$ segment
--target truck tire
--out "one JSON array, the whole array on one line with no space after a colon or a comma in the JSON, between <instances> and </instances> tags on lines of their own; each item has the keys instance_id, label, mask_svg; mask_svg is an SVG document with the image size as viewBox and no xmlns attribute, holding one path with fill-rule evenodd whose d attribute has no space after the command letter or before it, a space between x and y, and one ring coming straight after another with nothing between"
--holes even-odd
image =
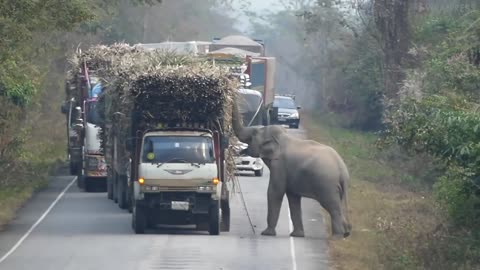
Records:
<instances>
[{"instance_id":1,"label":"truck tire","mask_svg":"<svg viewBox=\"0 0 480 270\"><path fill-rule=\"evenodd\" d=\"M226 200L222 200L221 205L221 211L222 215L221 220L221 231L225 232L229 232L230 230L230 210L229 201L228 199Z\"/></svg>"},{"instance_id":2,"label":"truck tire","mask_svg":"<svg viewBox=\"0 0 480 270\"><path fill-rule=\"evenodd\" d=\"M92 192L94 190L94 186L95 182L93 181L92 180L92 179L87 177L83 177L84 184L84 188L86 192Z\"/></svg>"},{"instance_id":3,"label":"truck tire","mask_svg":"<svg viewBox=\"0 0 480 270\"><path fill-rule=\"evenodd\" d=\"M79 165L74 162L70 162L70 175L78 175L80 173L79 170Z\"/></svg>"},{"instance_id":4,"label":"truck tire","mask_svg":"<svg viewBox=\"0 0 480 270\"><path fill-rule=\"evenodd\" d=\"M85 181L84 177L81 173L77 175L77 187L80 189L84 189L85 185Z\"/></svg>"},{"instance_id":5,"label":"truck tire","mask_svg":"<svg viewBox=\"0 0 480 270\"><path fill-rule=\"evenodd\" d=\"M118 178L116 173L114 171L113 175L112 184L113 200L116 203L118 203L118 188L119 190L118 183Z\"/></svg>"},{"instance_id":6,"label":"truck tire","mask_svg":"<svg viewBox=\"0 0 480 270\"><path fill-rule=\"evenodd\" d=\"M132 220L132 228L136 234L144 234L147 224L147 220L145 210L143 207L136 205L133 207Z\"/></svg>"},{"instance_id":7,"label":"truck tire","mask_svg":"<svg viewBox=\"0 0 480 270\"><path fill-rule=\"evenodd\" d=\"M128 192L126 186L125 176L120 176L119 178L118 197L118 205L120 209L127 209L128 207L127 199L127 195L126 193Z\"/></svg>"},{"instance_id":8,"label":"truck tire","mask_svg":"<svg viewBox=\"0 0 480 270\"><path fill-rule=\"evenodd\" d=\"M133 196L132 192L133 192L131 187L129 187L127 191L127 208L129 213L132 213L133 211Z\"/></svg>"},{"instance_id":9,"label":"truck tire","mask_svg":"<svg viewBox=\"0 0 480 270\"><path fill-rule=\"evenodd\" d=\"M107 197L109 200L113 200L113 183L111 174L109 173L106 180L107 190Z\"/></svg>"},{"instance_id":10,"label":"truck tire","mask_svg":"<svg viewBox=\"0 0 480 270\"><path fill-rule=\"evenodd\" d=\"M219 206L219 202L218 200L216 201L212 201L211 205L209 209L209 226L208 230L210 235L219 235L220 233L220 221L219 212L220 208Z\"/></svg>"}]
</instances>

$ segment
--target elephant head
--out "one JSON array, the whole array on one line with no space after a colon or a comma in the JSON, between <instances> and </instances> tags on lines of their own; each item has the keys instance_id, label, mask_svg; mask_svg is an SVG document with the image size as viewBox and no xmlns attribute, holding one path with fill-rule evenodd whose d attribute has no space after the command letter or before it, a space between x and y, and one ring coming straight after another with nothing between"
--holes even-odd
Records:
<instances>
[{"instance_id":1,"label":"elephant head","mask_svg":"<svg viewBox=\"0 0 480 270\"><path fill-rule=\"evenodd\" d=\"M241 142L248 144L248 148L244 152L248 155L254 157L259 157L264 160L269 160L278 159L280 154L280 142L281 136L287 132L283 127L274 125L270 126L260 126L244 127L240 118L240 115L236 104L234 104L233 109L232 122L234 133Z\"/></svg>"}]
</instances>

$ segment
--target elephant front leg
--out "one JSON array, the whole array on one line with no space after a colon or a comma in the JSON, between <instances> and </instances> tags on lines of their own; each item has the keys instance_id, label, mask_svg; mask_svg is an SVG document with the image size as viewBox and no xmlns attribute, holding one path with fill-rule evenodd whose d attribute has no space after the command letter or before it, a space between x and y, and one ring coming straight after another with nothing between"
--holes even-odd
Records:
<instances>
[{"instance_id":1,"label":"elephant front leg","mask_svg":"<svg viewBox=\"0 0 480 270\"><path fill-rule=\"evenodd\" d=\"M268 208L267 221L268 227L261 233L262 235L271 236L275 236L276 234L276 230L275 230L278 220L281 206L284 194L285 193L274 189L271 183L269 185L267 198L268 202Z\"/></svg>"},{"instance_id":2,"label":"elephant front leg","mask_svg":"<svg viewBox=\"0 0 480 270\"><path fill-rule=\"evenodd\" d=\"M290 193L287 192L287 197L289 205L290 211L290 216L292 221L293 227L294 228L290 235L290 236L295 237L304 237L304 231L302 219L301 208L301 196L300 196Z\"/></svg>"}]
</instances>

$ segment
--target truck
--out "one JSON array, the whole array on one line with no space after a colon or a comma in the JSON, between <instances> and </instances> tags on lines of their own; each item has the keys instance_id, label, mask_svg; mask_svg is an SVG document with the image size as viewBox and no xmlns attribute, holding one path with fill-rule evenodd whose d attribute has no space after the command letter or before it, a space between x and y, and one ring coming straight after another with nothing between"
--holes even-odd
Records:
<instances>
[{"instance_id":1,"label":"truck","mask_svg":"<svg viewBox=\"0 0 480 270\"><path fill-rule=\"evenodd\" d=\"M99 135L101 131L98 114L97 105L98 98L102 91L102 86L97 76L95 76L94 72L89 70L86 61L80 70L73 70L66 82L66 99L61 107L61 111L66 117L67 149L67 153L69 160L70 173L77 176L77 186L88 192L93 190L98 185L105 186L107 174L107 170L104 156L100 150L100 142Z\"/></svg>"},{"instance_id":2,"label":"truck","mask_svg":"<svg viewBox=\"0 0 480 270\"><path fill-rule=\"evenodd\" d=\"M133 181L133 202L132 227L136 234L144 233L147 227L152 227L156 224L182 225L195 224L199 230L207 224L208 232L212 235L219 235L222 223L224 231L229 231L230 217L229 197L225 173L225 151L228 146L228 141L221 128L210 126L183 125L179 127L177 122L164 127L152 129L133 128L131 132L135 133L133 144L128 143L129 150L133 153L131 177ZM222 221L219 217L220 209L222 213Z\"/></svg>"},{"instance_id":3,"label":"truck","mask_svg":"<svg viewBox=\"0 0 480 270\"><path fill-rule=\"evenodd\" d=\"M178 88L163 92L162 87L155 86L143 88L150 80L154 81L168 73L155 73L155 69L147 69L139 73L138 67L133 74L142 74L143 78L129 77L129 71L120 76L107 74L105 78L111 83L101 95L100 102L102 109L101 117L105 132L102 136L109 174L114 190L118 191L117 201L122 208L127 208L132 214L132 229L137 234L143 234L146 230L159 224L178 225L196 225L196 229L206 229L211 235L217 235L222 231L230 231L229 174L227 170L227 157L229 149L228 127L223 116L212 117L212 106L208 106L207 102L217 98L223 102L232 99L218 97L219 94L199 93L196 100L192 100L192 95L168 97L161 96L178 91L187 91L195 86L184 85L180 82L174 83ZM146 51L138 57L147 57L139 60L146 62L153 58L155 49L150 46L141 46ZM209 107L210 116L206 117L196 111L188 111L193 107ZM142 88L138 93L128 94L130 90L118 89L125 86ZM193 81L185 76L186 80L193 84L202 78ZM183 68L174 67L171 72L176 72ZM189 73L189 67L184 66L183 71ZM176 75L168 79L180 80ZM187 120L184 115L191 115ZM188 102L189 106L182 106Z\"/></svg>"},{"instance_id":4,"label":"truck","mask_svg":"<svg viewBox=\"0 0 480 270\"><path fill-rule=\"evenodd\" d=\"M276 122L278 111L273 105L275 94L275 72L276 58L266 56L264 41L251 39L245 36L232 35L221 38L214 38L210 46L208 55L211 57L224 60L229 58L240 57L244 58L243 66L246 67L242 71L242 75L247 75L250 83L248 88L260 92L262 96L262 102L258 109L258 113L259 119L250 123L255 124L270 125ZM247 96L245 96L246 101L251 99ZM246 92L242 92L241 95L247 94Z\"/></svg>"}]
</instances>

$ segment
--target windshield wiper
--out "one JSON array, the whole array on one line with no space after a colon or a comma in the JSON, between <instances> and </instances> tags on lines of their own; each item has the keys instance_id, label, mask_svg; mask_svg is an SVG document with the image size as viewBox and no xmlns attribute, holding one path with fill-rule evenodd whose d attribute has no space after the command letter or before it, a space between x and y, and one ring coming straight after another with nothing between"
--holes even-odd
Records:
<instances>
[{"instance_id":1,"label":"windshield wiper","mask_svg":"<svg viewBox=\"0 0 480 270\"><path fill-rule=\"evenodd\" d=\"M181 162L186 163L188 162L184 159L178 158L174 158L170 159L166 161L161 163L157 163L157 168L161 167L163 164L172 162L173 161L183 161ZM153 162L152 164L154 164Z\"/></svg>"},{"instance_id":2,"label":"windshield wiper","mask_svg":"<svg viewBox=\"0 0 480 270\"><path fill-rule=\"evenodd\" d=\"M200 168L201 165L206 165L206 162L201 163L199 162L191 162L192 167L193 166L197 166L195 167Z\"/></svg>"}]
</instances>

